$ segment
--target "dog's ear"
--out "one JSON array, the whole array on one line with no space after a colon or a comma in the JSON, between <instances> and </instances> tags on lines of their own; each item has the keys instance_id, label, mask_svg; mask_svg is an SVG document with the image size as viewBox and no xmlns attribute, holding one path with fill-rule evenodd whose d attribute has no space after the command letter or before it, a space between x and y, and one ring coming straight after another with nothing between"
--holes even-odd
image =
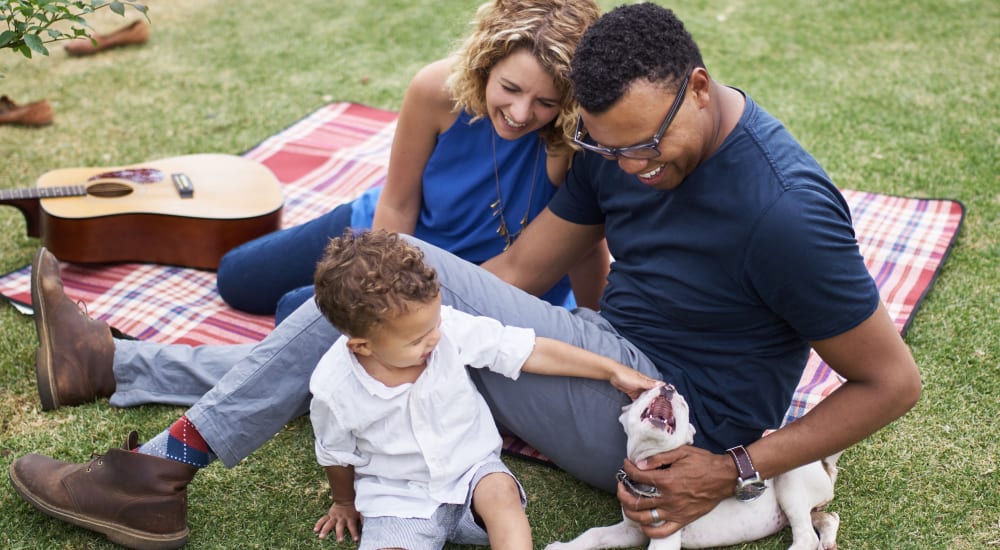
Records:
<instances>
[{"instance_id":1,"label":"dog's ear","mask_svg":"<svg viewBox=\"0 0 1000 550\"><path fill-rule=\"evenodd\" d=\"M696 433L696 430L694 425L690 423L689 424L689 433L687 443L688 445L692 445L694 441L694 437Z\"/></svg>"},{"instance_id":2,"label":"dog's ear","mask_svg":"<svg viewBox=\"0 0 1000 550\"><path fill-rule=\"evenodd\" d=\"M631 403L622 407L622 411L619 417L619 421L625 428L627 433L628 424L627 426L628 411L631 407Z\"/></svg>"}]
</instances>

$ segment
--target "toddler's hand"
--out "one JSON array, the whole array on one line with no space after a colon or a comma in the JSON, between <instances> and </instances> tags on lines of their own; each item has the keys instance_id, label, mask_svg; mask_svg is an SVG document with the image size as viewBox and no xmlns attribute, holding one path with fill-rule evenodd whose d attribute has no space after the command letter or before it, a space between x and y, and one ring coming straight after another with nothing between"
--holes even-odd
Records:
<instances>
[{"instance_id":1,"label":"toddler's hand","mask_svg":"<svg viewBox=\"0 0 1000 550\"><path fill-rule=\"evenodd\" d=\"M353 504L338 504L336 503L332 505L327 513L317 521L314 527L314 532L317 532L320 539L324 539L331 531L335 532L337 542L343 542L345 533L349 532L353 540L357 543L360 539L359 524L363 519L356 509Z\"/></svg>"},{"instance_id":2,"label":"toddler's hand","mask_svg":"<svg viewBox=\"0 0 1000 550\"><path fill-rule=\"evenodd\" d=\"M646 390L657 386L664 385L664 382L647 376L636 370L623 365L617 369L610 379L610 383L617 389L626 394L633 400Z\"/></svg>"}]
</instances>

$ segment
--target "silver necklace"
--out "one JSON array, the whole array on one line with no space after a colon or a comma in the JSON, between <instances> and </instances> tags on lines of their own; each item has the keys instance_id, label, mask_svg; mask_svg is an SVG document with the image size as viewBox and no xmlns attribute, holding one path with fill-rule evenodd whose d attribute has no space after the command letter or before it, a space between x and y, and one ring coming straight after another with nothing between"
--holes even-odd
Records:
<instances>
[{"instance_id":1,"label":"silver necklace","mask_svg":"<svg viewBox=\"0 0 1000 550\"><path fill-rule=\"evenodd\" d=\"M494 218L499 217L499 225L496 232L505 239L505 246L503 250L507 250L528 224L535 184L535 180L541 149L541 139L537 143L535 161L530 182L528 202L525 212L520 221L520 226L514 234L510 233L506 220L502 198L496 150L496 130L491 128L491 141L493 152L493 160L497 199L490 206Z\"/></svg>"}]
</instances>

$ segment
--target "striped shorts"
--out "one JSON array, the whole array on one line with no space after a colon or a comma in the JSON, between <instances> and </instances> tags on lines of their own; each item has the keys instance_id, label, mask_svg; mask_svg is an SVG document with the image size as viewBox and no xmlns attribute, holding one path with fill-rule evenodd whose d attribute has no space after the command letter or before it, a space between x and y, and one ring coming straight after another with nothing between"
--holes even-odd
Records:
<instances>
[{"instance_id":1,"label":"striped shorts","mask_svg":"<svg viewBox=\"0 0 1000 550\"><path fill-rule=\"evenodd\" d=\"M442 504L430 518L404 518L389 516L381 516L364 518L360 543L358 550L374 550L384 548L405 548L409 550L437 550L443 547L446 542L475 545L488 545L487 532L475 521L472 511L472 498L473 490L482 478L489 474L500 472L508 474L517 483L521 496L522 507L526 505L526 499L523 488L503 462L498 460L483 465L474 476L464 504Z\"/></svg>"}]
</instances>

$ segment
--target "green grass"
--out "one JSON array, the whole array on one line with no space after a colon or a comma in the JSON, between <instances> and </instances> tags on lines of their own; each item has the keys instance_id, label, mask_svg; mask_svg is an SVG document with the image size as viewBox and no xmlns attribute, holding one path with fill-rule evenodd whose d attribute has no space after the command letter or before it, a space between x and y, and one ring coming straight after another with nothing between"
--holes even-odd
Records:
<instances>
[{"instance_id":1,"label":"green grass","mask_svg":"<svg viewBox=\"0 0 1000 550\"><path fill-rule=\"evenodd\" d=\"M924 397L909 415L845 453L833 508L842 515L841 549L1000 549L1000 329L997 310L1000 291L1000 4L992 0L792 2L774 0L721 2L700 0L674 6L701 46L709 71L719 80L743 88L788 126L842 187L891 194L959 199L969 210L959 241L906 336L926 382ZM62 167L128 164L169 156L207 152L240 153L330 100L350 100L397 110L409 78L422 64L446 54L464 29L479 0L382 0L309 0L291 3L242 0L152 0L153 35L149 44L81 59L67 58L57 45L50 57L27 60L0 50L0 91L22 103L47 97L54 105L56 124L40 130L0 126L0 188L30 187L42 172ZM313 461L309 424L299 419L234 470L215 465L200 474L190 490L191 548L351 548L314 540L310 527L326 506L323 476ZM130 428L152 436L183 411L158 405L122 411L100 403L41 414L31 368L36 341L31 320L2 306L0 326L0 466L26 453L38 452L78 462L119 443ZM596 492L551 469L511 459L529 494L529 513L538 545L574 536L587 527L617 521L619 513L614 497ZM37 514L0 480L0 546L12 548L106 548L104 539ZM5 207L0 210L0 271L27 265L38 242L26 237L20 212ZM784 549L791 540L786 532L745 548ZM110 15L92 22L100 31L116 28L122 20Z\"/></svg>"}]
</instances>

